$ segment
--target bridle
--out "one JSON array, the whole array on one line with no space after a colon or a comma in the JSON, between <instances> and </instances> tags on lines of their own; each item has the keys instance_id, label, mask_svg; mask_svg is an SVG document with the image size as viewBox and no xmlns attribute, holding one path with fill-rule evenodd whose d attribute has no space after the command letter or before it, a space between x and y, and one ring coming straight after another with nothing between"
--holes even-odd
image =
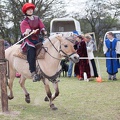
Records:
<instances>
[{"instance_id":1,"label":"bridle","mask_svg":"<svg viewBox=\"0 0 120 120\"><path fill-rule=\"evenodd\" d=\"M70 60L72 60L71 57L72 55L76 53L77 52L71 53L73 54L68 55L62 50L61 45L61 43L58 51L57 49L52 42L48 36L47 38L56 51L60 54L61 51L64 55L64 57ZM63 60L61 59L59 59L53 56L46 50L46 51L49 55L55 59L59 60ZM66 38L66 40L71 41L69 42L74 43L73 40Z\"/></svg>"}]
</instances>

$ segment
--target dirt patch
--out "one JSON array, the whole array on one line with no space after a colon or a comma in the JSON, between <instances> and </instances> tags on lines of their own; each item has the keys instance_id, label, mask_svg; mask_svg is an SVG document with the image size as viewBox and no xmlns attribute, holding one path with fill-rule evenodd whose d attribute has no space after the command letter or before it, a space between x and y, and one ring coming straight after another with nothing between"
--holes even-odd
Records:
<instances>
[{"instance_id":1,"label":"dirt patch","mask_svg":"<svg viewBox=\"0 0 120 120\"><path fill-rule=\"evenodd\" d=\"M6 112L0 112L0 115L8 116L15 117L19 115L21 113L18 111L10 111Z\"/></svg>"}]
</instances>

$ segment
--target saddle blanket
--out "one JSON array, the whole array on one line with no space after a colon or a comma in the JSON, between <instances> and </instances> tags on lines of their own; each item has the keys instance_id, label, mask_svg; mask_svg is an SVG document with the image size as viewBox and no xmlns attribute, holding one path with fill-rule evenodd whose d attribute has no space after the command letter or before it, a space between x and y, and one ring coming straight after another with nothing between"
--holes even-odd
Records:
<instances>
[{"instance_id":1,"label":"saddle blanket","mask_svg":"<svg viewBox=\"0 0 120 120\"><path fill-rule=\"evenodd\" d=\"M21 50L21 48L19 48L14 55L15 56L25 60L27 60L27 56L25 52L24 54ZM42 46L42 48L39 52L39 54L37 50L36 56L37 55L36 59L44 59L45 57L45 50Z\"/></svg>"}]
</instances>

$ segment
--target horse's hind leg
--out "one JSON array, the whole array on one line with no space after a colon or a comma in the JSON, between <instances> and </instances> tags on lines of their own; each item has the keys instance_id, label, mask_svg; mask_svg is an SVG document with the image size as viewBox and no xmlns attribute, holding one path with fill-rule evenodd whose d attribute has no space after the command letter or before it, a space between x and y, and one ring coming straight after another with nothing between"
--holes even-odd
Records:
<instances>
[{"instance_id":1,"label":"horse's hind leg","mask_svg":"<svg viewBox=\"0 0 120 120\"><path fill-rule=\"evenodd\" d=\"M10 73L10 79L8 79L8 86L10 94L8 96L9 101L10 100L14 98L12 89L13 85L13 81L15 77L15 71L14 71Z\"/></svg>"},{"instance_id":2,"label":"horse's hind leg","mask_svg":"<svg viewBox=\"0 0 120 120\"><path fill-rule=\"evenodd\" d=\"M8 99L10 100L14 98L12 89L13 85L13 83L12 79L9 79L10 82L8 82L8 86L9 90L10 94L9 92ZM12 81L12 82L11 83L11 81Z\"/></svg>"},{"instance_id":3,"label":"horse's hind leg","mask_svg":"<svg viewBox=\"0 0 120 120\"><path fill-rule=\"evenodd\" d=\"M26 78L21 75L21 77L19 81L19 83L23 90L25 94L25 101L28 103L30 103L30 96L25 87L25 82Z\"/></svg>"}]
</instances>

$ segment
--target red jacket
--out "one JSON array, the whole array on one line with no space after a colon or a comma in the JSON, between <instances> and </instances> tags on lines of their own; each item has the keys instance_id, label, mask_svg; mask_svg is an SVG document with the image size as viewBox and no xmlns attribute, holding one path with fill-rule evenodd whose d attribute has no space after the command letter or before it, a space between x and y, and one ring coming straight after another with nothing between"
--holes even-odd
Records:
<instances>
[{"instance_id":1,"label":"red jacket","mask_svg":"<svg viewBox=\"0 0 120 120\"><path fill-rule=\"evenodd\" d=\"M38 16L33 16L34 18L34 20L30 20L27 16L21 23L20 26L20 29L23 36L24 34L26 30L26 29L30 29L31 31L33 30L40 29L35 33L37 34L33 34L29 37L33 40L38 40L39 38L40 31L41 33L43 29L44 31L45 29L45 27L41 20L40 20ZM30 43L29 39L27 39L22 43L21 47L24 52L26 52L26 44L32 47L36 47L35 46L31 41Z\"/></svg>"},{"instance_id":2,"label":"red jacket","mask_svg":"<svg viewBox=\"0 0 120 120\"><path fill-rule=\"evenodd\" d=\"M20 27L21 33L24 34L26 30L27 29L31 29L31 31L34 30L39 29L39 31L35 34L31 35L31 39L34 40L38 40L38 37L40 36L38 36L42 30L45 30L45 27L43 23L39 18L38 16L33 16L34 18L34 20L31 20L27 17L21 22Z\"/></svg>"}]
</instances>

